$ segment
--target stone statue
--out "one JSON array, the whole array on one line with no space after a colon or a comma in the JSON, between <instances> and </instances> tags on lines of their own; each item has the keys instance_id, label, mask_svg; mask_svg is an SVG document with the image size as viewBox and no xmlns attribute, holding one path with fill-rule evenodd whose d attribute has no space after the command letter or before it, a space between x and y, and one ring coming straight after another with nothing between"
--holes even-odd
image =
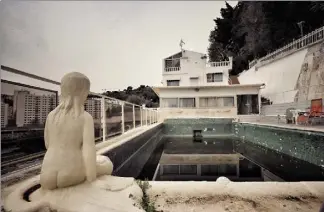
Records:
<instances>
[{"instance_id":1,"label":"stone statue","mask_svg":"<svg viewBox=\"0 0 324 212\"><path fill-rule=\"evenodd\" d=\"M65 75L62 79L61 84L61 96L60 103L48 116L45 124L44 135L45 145L47 149L43 162L40 175L35 176L19 184L4 200L4 207L5 211L20 212L43 211L86 212L90 212L94 211L98 212L115 211L126 212L130 211L135 212L144 212L137 204L142 199L142 191L136 182L134 178L129 178L112 176L113 165L108 157L97 155L95 146L94 135L94 124L92 116L84 110L84 103L90 91L90 82L88 78L80 73L74 72ZM28 197L29 201L25 200L25 192L41 184L40 188L32 192Z\"/></svg>"},{"instance_id":2,"label":"stone statue","mask_svg":"<svg viewBox=\"0 0 324 212\"><path fill-rule=\"evenodd\" d=\"M90 80L84 75L77 72L67 73L62 79L61 84L61 96L59 105L48 115L45 126L44 133L44 138L47 151L43 161L40 178L40 183L43 189L49 190L66 187L79 184L85 181L93 182L97 176L111 174L113 169L113 165L109 158L102 156L96 156L94 136L94 124L92 116L84 110L84 104L90 91Z\"/></svg>"}]
</instances>

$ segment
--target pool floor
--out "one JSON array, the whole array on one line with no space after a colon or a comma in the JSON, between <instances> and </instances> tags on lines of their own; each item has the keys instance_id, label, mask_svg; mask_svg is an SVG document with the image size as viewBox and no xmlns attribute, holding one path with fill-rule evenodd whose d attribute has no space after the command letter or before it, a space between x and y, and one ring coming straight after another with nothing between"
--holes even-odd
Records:
<instances>
[{"instance_id":1,"label":"pool floor","mask_svg":"<svg viewBox=\"0 0 324 212\"><path fill-rule=\"evenodd\" d=\"M198 142L189 137L168 137L163 138L162 142L155 150L144 167L137 179L145 179L159 181L215 181L219 177L224 176L233 181L287 181L291 182L296 181L324 181L324 168L307 162L246 141L242 141L235 137L230 137L204 138Z\"/></svg>"}]
</instances>

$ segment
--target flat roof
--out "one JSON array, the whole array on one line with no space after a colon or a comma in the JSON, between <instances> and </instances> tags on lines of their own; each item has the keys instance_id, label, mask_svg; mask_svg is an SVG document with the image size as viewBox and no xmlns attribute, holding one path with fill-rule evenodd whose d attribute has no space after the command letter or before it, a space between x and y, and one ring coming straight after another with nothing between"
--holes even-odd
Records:
<instances>
[{"instance_id":1,"label":"flat roof","mask_svg":"<svg viewBox=\"0 0 324 212\"><path fill-rule=\"evenodd\" d=\"M200 85L188 86L153 86L152 88L154 92L158 95L160 94L158 94L160 90L177 89L187 89L204 88L234 88L251 87L260 87L266 85L263 83L260 83L256 84L240 84L222 85L206 85L198 86Z\"/></svg>"}]
</instances>

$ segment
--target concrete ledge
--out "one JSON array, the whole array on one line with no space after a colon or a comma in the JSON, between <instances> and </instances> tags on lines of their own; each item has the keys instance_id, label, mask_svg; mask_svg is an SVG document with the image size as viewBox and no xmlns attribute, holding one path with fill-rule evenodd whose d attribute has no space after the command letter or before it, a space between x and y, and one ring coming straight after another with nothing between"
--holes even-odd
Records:
<instances>
[{"instance_id":1,"label":"concrete ledge","mask_svg":"<svg viewBox=\"0 0 324 212\"><path fill-rule=\"evenodd\" d=\"M147 126L142 126L132 130L130 130L121 135L118 136L97 144L96 145L97 154L102 154L107 152L131 140L145 132L154 128L157 126L162 125L162 123L157 123ZM17 170L16 172L10 173L4 176L3 175L4 179L1 179L2 184L2 188L16 184L40 173L41 165L42 164L37 164L30 167L28 167L22 170Z\"/></svg>"},{"instance_id":2,"label":"concrete ledge","mask_svg":"<svg viewBox=\"0 0 324 212\"><path fill-rule=\"evenodd\" d=\"M258 122L233 122L235 125L235 123L239 124L240 123L245 124L256 125L263 126L274 127L280 129L286 129L299 130L313 132L324 132L324 126L307 126L291 124L274 124Z\"/></svg>"},{"instance_id":3,"label":"concrete ledge","mask_svg":"<svg viewBox=\"0 0 324 212\"><path fill-rule=\"evenodd\" d=\"M202 211L206 212L223 211L267 211L271 212L284 211L314 211L318 212L324 199L324 182L296 182L292 183L284 182L230 182L226 177L221 177L215 182L161 182L156 181L150 182L151 187L148 191L151 202L155 202L157 210L180 212L185 211Z\"/></svg>"},{"instance_id":4,"label":"concrete ledge","mask_svg":"<svg viewBox=\"0 0 324 212\"><path fill-rule=\"evenodd\" d=\"M145 164L156 147L162 139L162 123L158 123L148 126L144 127L136 131L129 132L128 134L121 137L115 138L112 142L111 140L103 143L100 149L97 145L97 154L106 156L110 158L114 165L114 170L112 174L115 175L125 177L132 177L136 178L140 173Z\"/></svg>"},{"instance_id":5,"label":"concrete ledge","mask_svg":"<svg viewBox=\"0 0 324 212\"><path fill-rule=\"evenodd\" d=\"M133 130L128 131L121 135L114 138L110 139L107 140L97 144L96 146L97 154L102 154L114 148L123 144L136 137L140 135L144 132L148 130L152 129L157 126L162 125L162 123L158 123L147 126L143 126Z\"/></svg>"}]
</instances>

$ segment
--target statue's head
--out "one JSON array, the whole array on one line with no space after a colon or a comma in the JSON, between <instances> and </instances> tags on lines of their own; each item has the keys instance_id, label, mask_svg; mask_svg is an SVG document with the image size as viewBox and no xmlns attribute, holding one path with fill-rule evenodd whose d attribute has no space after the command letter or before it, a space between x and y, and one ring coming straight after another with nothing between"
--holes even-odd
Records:
<instances>
[{"instance_id":1,"label":"statue's head","mask_svg":"<svg viewBox=\"0 0 324 212\"><path fill-rule=\"evenodd\" d=\"M79 103L83 105L90 91L90 81L84 74L77 72L72 72L67 74L62 78L61 83L61 99L63 100L65 99L78 98L79 102Z\"/></svg>"}]
</instances>

